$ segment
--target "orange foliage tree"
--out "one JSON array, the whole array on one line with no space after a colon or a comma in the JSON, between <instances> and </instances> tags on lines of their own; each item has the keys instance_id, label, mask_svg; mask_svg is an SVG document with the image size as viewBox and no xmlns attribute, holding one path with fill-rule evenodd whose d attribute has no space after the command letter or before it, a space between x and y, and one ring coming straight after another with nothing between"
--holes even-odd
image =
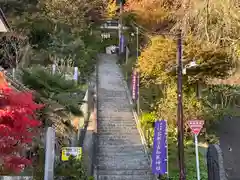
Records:
<instances>
[{"instance_id":1,"label":"orange foliage tree","mask_svg":"<svg viewBox=\"0 0 240 180\"><path fill-rule=\"evenodd\" d=\"M136 22L148 30L154 31L159 31L166 28L170 24L174 21L174 9L178 8L178 3L172 0L157 0L159 1L153 0L128 0L124 6L124 10L125 12L134 14Z\"/></svg>"}]
</instances>

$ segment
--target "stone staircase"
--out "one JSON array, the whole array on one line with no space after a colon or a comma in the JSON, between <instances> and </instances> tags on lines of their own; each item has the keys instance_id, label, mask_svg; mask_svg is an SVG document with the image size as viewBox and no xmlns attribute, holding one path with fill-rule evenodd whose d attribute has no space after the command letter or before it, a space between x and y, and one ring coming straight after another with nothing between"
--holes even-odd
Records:
<instances>
[{"instance_id":1,"label":"stone staircase","mask_svg":"<svg viewBox=\"0 0 240 180\"><path fill-rule=\"evenodd\" d=\"M101 55L98 68L98 133L97 174L97 180L148 180L152 179L150 165L142 143L140 135L137 128L129 101L123 84L124 80L120 69L116 63L116 57L112 55Z\"/></svg>"}]
</instances>

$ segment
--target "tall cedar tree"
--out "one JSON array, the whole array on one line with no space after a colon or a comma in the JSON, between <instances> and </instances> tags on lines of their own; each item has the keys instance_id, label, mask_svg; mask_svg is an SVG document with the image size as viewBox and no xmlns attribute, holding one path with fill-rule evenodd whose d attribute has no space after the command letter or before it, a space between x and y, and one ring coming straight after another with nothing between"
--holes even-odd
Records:
<instances>
[{"instance_id":1,"label":"tall cedar tree","mask_svg":"<svg viewBox=\"0 0 240 180\"><path fill-rule=\"evenodd\" d=\"M25 166L31 165L31 160L29 160L22 155L23 151L27 146L31 145L33 138L36 134L38 128L41 124L41 122L35 119L35 111L43 107L43 105L36 104L33 100L32 92L17 92L8 86L7 83L1 83L0 86L0 140L0 171L3 173L18 173L22 171Z\"/></svg>"}]
</instances>

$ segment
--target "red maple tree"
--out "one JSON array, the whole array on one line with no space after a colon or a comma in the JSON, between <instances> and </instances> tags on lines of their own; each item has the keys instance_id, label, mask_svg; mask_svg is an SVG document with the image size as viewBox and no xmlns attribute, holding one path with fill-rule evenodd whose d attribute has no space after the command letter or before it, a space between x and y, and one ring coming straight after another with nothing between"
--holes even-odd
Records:
<instances>
[{"instance_id":1,"label":"red maple tree","mask_svg":"<svg viewBox=\"0 0 240 180\"><path fill-rule=\"evenodd\" d=\"M43 105L36 104L33 99L33 96L31 92L18 92L9 87L6 83L0 84L0 171L5 172L11 172L18 173L22 171L25 166L31 165L31 161L22 155L22 153L27 146L31 145L33 137L35 136L38 128L41 124L41 122L35 119L35 111L43 107Z\"/></svg>"}]
</instances>

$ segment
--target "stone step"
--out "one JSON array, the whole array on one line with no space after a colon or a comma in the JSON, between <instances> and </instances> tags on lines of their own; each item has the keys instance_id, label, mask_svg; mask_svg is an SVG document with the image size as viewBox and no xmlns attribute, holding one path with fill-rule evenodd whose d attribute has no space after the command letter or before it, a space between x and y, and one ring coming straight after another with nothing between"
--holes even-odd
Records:
<instances>
[{"instance_id":1,"label":"stone step","mask_svg":"<svg viewBox=\"0 0 240 180\"><path fill-rule=\"evenodd\" d=\"M108 119L99 117L99 125L107 125L107 127L109 123L111 124L115 124L115 126L121 126L119 127L124 126L124 127L127 126L125 127L129 126L133 126L133 124L136 128L136 121L131 117L125 118L119 119L121 118L116 119L114 118Z\"/></svg>"},{"instance_id":2,"label":"stone step","mask_svg":"<svg viewBox=\"0 0 240 180\"><path fill-rule=\"evenodd\" d=\"M144 152L142 151L136 151L134 152L120 152L116 153L102 152L97 152L96 156L98 157L103 156L105 157L110 156L110 157L118 155L116 156L121 157L122 157L124 158L130 156L130 157L139 156L143 156L147 158Z\"/></svg>"},{"instance_id":3,"label":"stone step","mask_svg":"<svg viewBox=\"0 0 240 180\"><path fill-rule=\"evenodd\" d=\"M121 140L117 141L109 139L98 139L98 145L100 146L104 146L102 145L107 146L116 146L120 144L118 143L123 144L127 146L131 146L129 145L136 146L141 146L142 144L141 140L140 139L138 140L130 140L132 139L126 140Z\"/></svg>"},{"instance_id":4,"label":"stone step","mask_svg":"<svg viewBox=\"0 0 240 180\"><path fill-rule=\"evenodd\" d=\"M125 109L131 107L131 105L128 100L129 99L124 99L124 97L121 101L117 101L117 102L115 101L119 99L115 99L114 97L99 97L98 100L98 105L99 109L97 109L101 111L102 107L104 109L106 107L110 106L114 108L123 109L121 108ZM111 109L113 108L109 109L109 110L113 110ZM130 110L132 109L127 109Z\"/></svg>"},{"instance_id":5,"label":"stone step","mask_svg":"<svg viewBox=\"0 0 240 180\"><path fill-rule=\"evenodd\" d=\"M110 135L108 136L115 135L116 137L120 136L124 136L123 135L127 137L128 138L134 137L134 136L139 139L140 139L140 137L139 133L137 129L132 129L131 132L123 129L121 130L111 131L107 131L101 130L103 131L99 130L98 132L101 136L104 135Z\"/></svg>"},{"instance_id":6,"label":"stone step","mask_svg":"<svg viewBox=\"0 0 240 180\"><path fill-rule=\"evenodd\" d=\"M125 107L120 107L122 108L118 107L113 107L113 105L107 105L109 106L102 107L100 106L98 110L99 112L99 114L104 114L104 112L108 112L109 110L109 113L119 113L123 112L125 113L129 113L133 112L131 110L131 106Z\"/></svg>"},{"instance_id":7,"label":"stone step","mask_svg":"<svg viewBox=\"0 0 240 180\"><path fill-rule=\"evenodd\" d=\"M99 133L98 135L99 139L108 140L116 141L120 141L124 140L129 141L131 140L133 142L140 140L141 140L140 137L140 135L138 133L134 134L129 133L129 134L104 134Z\"/></svg>"},{"instance_id":8,"label":"stone step","mask_svg":"<svg viewBox=\"0 0 240 180\"><path fill-rule=\"evenodd\" d=\"M135 122L135 120L132 115L119 117L113 116L104 117L105 115L104 116L98 115L99 122L107 122L122 123L120 122L124 123L131 122Z\"/></svg>"},{"instance_id":9,"label":"stone step","mask_svg":"<svg viewBox=\"0 0 240 180\"><path fill-rule=\"evenodd\" d=\"M108 158L108 157L110 158L114 156L115 157L124 158L128 156L131 156L133 158L140 157L144 157L147 161L148 159L148 155L146 154L142 151L136 151L134 152L120 152L117 154L108 154L104 152L97 152L96 156L97 158L104 157Z\"/></svg>"},{"instance_id":10,"label":"stone step","mask_svg":"<svg viewBox=\"0 0 240 180\"><path fill-rule=\"evenodd\" d=\"M133 116L132 111L132 109L127 110L129 111L125 111L117 112L111 111L111 109L108 109L108 110L104 112L105 111L100 111L98 108L98 112L99 116L102 116L108 119L108 118L112 118L114 117L122 119L122 118L128 116L126 117L131 116Z\"/></svg>"},{"instance_id":11,"label":"stone step","mask_svg":"<svg viewBox=\"0 0 240 180\"><path fill-rule=\"evenodd\" d=\"M103 139L98 139L98 146L106 145L119 147L120 146L130 146L134 147L139 146L137 147L142 146L143 146L141 140L139 139L123 139L116 141L117 140Z\"/></svg>"},{"instance_id":12,"label":"stone step","mask_svg":"<svg viewBox=\"0 0 240 180\"><path fill-rule=\"evenodd\" d=\"M98 180L152 180L151 177L146 175L147 176L137 175L99 175L98 178L99 176Z\"/></svg>"},{"instance_id":13,"label":"stone step","mask_svg":"<svg viewBox=\"0 0 240 180\"><path fill-rule=\"evenodd\" d=\"M127 126L123 124L119 124L121 125L110 127L112 126L101 126L97 129L100 131L106 131L106 132L110 131L112 132L125 130L124 131L132 132L132 130L137 130L137 126L136 125L134 126L135 125Z\"/></svg>"},{"instance_id":14,"label":"stone step","mask_svg":"<svg viewBox=\"0 0 240 180\"><path fill-rule=\"evenodd\" d=\"M130 120L115 120L101 121L103 122L99 121L99 128L103 128L104 127L108 128L117 127L137 127L137 126L134 120L132 119Z\"/></svg>"},{"instance_id":15,"label":"stone step","mask_svg":"<svg viewBox=\"0 0 240 180\"><path fill-rule=\"evenodd\" d=\"M119 158L106 159L99 161L98 162L98 167L100 168L109 169L107 168L116 169L149 169L150 167L150 166L146 158L140 156L139 159L131 159L131 156L127 156L124 158L123 159L122 156Z\"/></svg>"},{"instance_id":16,"label":"stone step","mask_svg":"<svg viewBox=\"0 0 240 180\"><path fill-rule=\"evenodd\" d=\"M117 155L117 153L131 154L134 153L141 153L145 154L145 151L143 146L135 146L137 147L131 146L124 146L126 147L121 146L123 147L119 146L121 147L115 146L98 146L98 150L99 154L107 154L107 152L110 156L110 154L115 155Z\"/></svg>"},{"instance_id":17,"label":"stone step","mask_svg":"<svg viewBox=\"0 0 240 180\"><path fill-rule=\"evenodd\" d=\"M138 135L139 133L137 128L135 127L124 127L110 128L106 126L107 127L100 127L98 128L98 132L101 134L106 134L104 133L109 134L109 133L112 134L120 134L118 133L127 134Z\"/></svg>"},{"instance_id":18,"label":"stone step","mask_svg":"<svg viewBox=\"0 0 240 180\"><path fill-rule=\"evenodd\" d=\"M99 113L98 116L99 121L117 121L115 122L124 121L133 121L131 120L135 121L134 118L133 114L131 112L127 112L127 113L121 115L121 116L117 114L113 114L115 113L114 111L111 115L105 114L103 114Z\"/></svg>"},{"instance_id":19,"label":"stone step","mask_svg":"<svg viewBox=\"0 0 240 180\"><path fill-rule=\"evenodd\" d=\"M129 104L129 102L127 98L127 96L120 97L116 97L110 96L109 97L105 96L101 96L99 97L98 95L99 99L98 97L99 102L98 100L99 105L106 105L110 104L114 102L118 102L119 105L121 102L122 107L124 105L129 107L131 104Z\"/></svg>"},{"instance_id":20,"label":"stone step","mask_svg":"<svg viewBox=\"0 0 240 180\"><path fill-rule=\"evenodd\" d=\"M101 110L101 108L105 108L106 107L111 106L115 108L121 109L121 108L125 109L125 108L133 106L129 103L128 99L124 98L123 97L121 101L118 100L120 99L116 99L113 97L99 97L98 100L98 105L100 112ZM113 109L108 109L111 110Z\"/></svg>"},{"instance_id":21,"label":"stone step","mask_svg":"<svg viewBox=\"0 0 240 180\"><path fill-rule=\"evenodd\" d=\"M124 155L107 156L98 156L97 158L98 162L111 162L109 161L113 162L120 161L126 162L127 160L128 164L130 162L136 163L142 161L148 161L148 158L147 155L139 154L135 154L133 153L128 155L122 156ZM146 163L150 164L148 162Z\"/></svg>"},{"instance_id":22,"label":"stone step","mask_svg":"<svg viewBox=\"0 0 240 180\"><path fill-rule=\"evenodd\" d=\"M129 148L129 150L133 149L135 150L139 149L143 149L144 145L139 141L140 142L135 141L137 142L129 144L124 144L123 141L119 140L117 145L102 145L98 144L98 148L103 148L104 150L104 147L110 148L110 150L114 150L114 148L118 148L119 150L119 148L128 150ZM107 142L113 142L111 141L104 141ZM100 141L102 142L105 140L101 141L103 140ZM125 139L124 141L126 141ZM98 142L100 142L99 140ZM129 142L131 142L130 140Z\"/></svg>"},{"instance_id":23,"label":"stone step","mask_svg":"<svg viewBox=\"0 0 240 180\"><path fill-rule=\"evenodd\" d=\"M115 170L117 169L106 169L104 170L98 170L98 174L103 175L142 175L140 176L147 175L153 175L150 173L152 172L147 169L124 169L120 170L122 169Z\"/></svg>"},{"instance_id":24,"label":"stone step","mask_svg":"<svg viewBox=\"0 0 240 180\"><path fill-rule=\"evenodd\" d=\"M100 122L99 120L99 128L103 127L107 127L105 128L110 127L108 128L115 127L137 127L135 120L131 119L129 120L109 120ZM114 127L113 125L114 123Z\"/></svg>"},{"instance_id":25,"label":"stone step","mask_svg":"<svg viewBox=\"0 0 240 180\"><path fill-rule=\"evenodd\" d=\"M98 118L99 122L99 124L107 124L109 123L118 125L122 124L120 125L126 125L124 124L129 125L127 124L131 125L135 125L136 123L133 117L134 116L129 117L125 118L127 117L115 118L116 117L108 118L103 118L99 116Z\"/></svg>"},{"instance_id":26,"label":"stone step","mask_svg":"<svg viewBox=\"0 0 240 180\"><path fill-rule=\"evenodd\" d=\"M113 97L121 97L126 95L126 91L125 90L121 90L115 91L105 89L99 88L99 91L97 92L101 93L102 96ZM121 81L113 83L116 84L116 85L122 82Z\"/></svg>"}]
</instances>

